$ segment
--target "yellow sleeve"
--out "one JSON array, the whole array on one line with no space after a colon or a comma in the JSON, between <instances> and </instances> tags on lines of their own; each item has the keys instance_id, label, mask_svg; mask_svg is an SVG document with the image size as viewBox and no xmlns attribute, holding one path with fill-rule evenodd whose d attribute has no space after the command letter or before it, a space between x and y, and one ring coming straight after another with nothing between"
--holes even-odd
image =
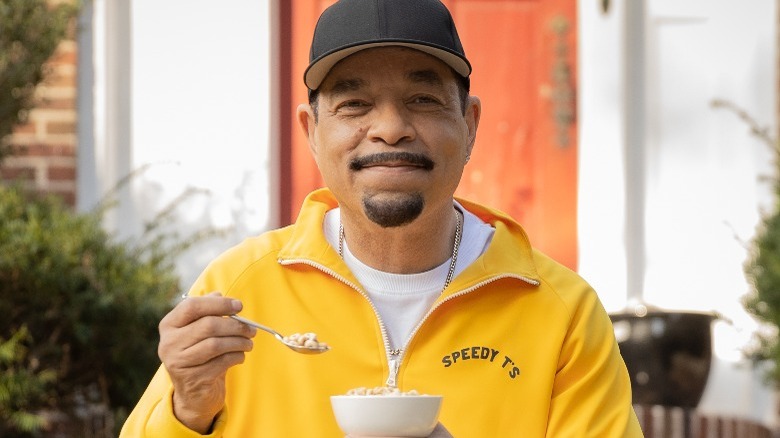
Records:
<instances>
[{"instance_id":1,"label":"yellow sleeve","mask_svg":"<svg viewBox=\"0 0 780 438\"><path fill-rule=\"evenodd\" d=\"M644 437L633 407L630 380L625 364L620 354L609 317L594 292L584 295L572 313L571 323L567 337L562 348L554 385L547 433L547 437L594 437L626 438Z\"/></svg>"},{"instance_id":2,"label":"yellow sleeve","mask_svg":"<svg viewBox=\"0 0 780 438\"><path fill-rule=\"evenodd\" d=\"M211 434L203 435L191 430L178 421L173 412L173 405L172 401L173 387L165 370L162 365L158 370L138 403L133 410L121 429L120 438L216 438L222 436L227 422L227 410L223 409L217 416Z\"/></svg>"}]
</instances>

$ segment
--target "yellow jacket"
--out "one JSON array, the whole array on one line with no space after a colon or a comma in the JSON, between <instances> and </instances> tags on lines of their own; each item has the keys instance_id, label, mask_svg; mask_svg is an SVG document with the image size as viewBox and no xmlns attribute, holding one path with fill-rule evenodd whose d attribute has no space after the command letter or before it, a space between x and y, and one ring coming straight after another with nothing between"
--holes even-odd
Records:
<instances>
[{"instance_id":1,"label":"yellow jacket","mask_svg":"<svg viewBox=\"0 0 780 438\"><path fill-rule=\"evenodd\" d=\"M243 315L285 333L314 332L333 349L322 355L302 355L290 351L265 333L259 333L245 362L228 370L226 407L217 419L212 437L343 437L332 414L329 396L346 393L350 388L396 384L401 390L444 395L440 421L455 437L642 437L631 403L629 376L618 349L609 318L591 287L582 278L532 248L521 226L502 213L459 199L465 208L496 228L487 251L455 279L434 305L400 356L388 355L383 324L355 278L324 236L322 223L325 212L338 204L325 188L308 195L296 224L244 241L212 262L192 287L190 295L202 295L215 290L244 302ZM198 437L179 423L172 414L172 388L164 367L160 368L123 428L120 437Z\"/></svg>"}]
</instances>

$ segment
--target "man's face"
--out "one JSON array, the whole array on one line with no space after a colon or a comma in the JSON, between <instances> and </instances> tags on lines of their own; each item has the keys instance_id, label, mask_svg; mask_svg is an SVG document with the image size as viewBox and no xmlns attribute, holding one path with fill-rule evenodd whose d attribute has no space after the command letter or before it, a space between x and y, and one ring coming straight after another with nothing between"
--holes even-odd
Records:
<instances>
[{"instance_id":1,"label":"man's face","mask_svg":"<svg viewBox=\"0 0 780 438\"><path fill-rule=\"evenodd\" d=\"M471 96L463 114L456 80L451 69L437 58L413 49L397 47L387 47L363 50L346 58L334 66L320 87L317 105L318 119L316 123L311 109L304 105L299 111L299 120L306 131L313 154L326 184L333 192L348 215L361 213L383 227L398 226L410 223L430 207L439 208L446 202L449 206L474 142L480 109L478 99Z\"/></svg>"}]
</instances>

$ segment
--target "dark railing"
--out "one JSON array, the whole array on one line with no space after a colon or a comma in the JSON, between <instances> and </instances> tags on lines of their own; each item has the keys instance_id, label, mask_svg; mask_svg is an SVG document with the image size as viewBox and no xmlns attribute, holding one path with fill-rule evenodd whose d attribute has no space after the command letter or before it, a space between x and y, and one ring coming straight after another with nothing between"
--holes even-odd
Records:
<instances>
[{"instance_id":1,"label":"dark railing","mask_svg":"<svg viewBox=\"0 0 780 438\"><path fill-rule=\"evenodd\" d=\"M646 438L780 438L780 431L773 432L767 427L752 420L705 415L698 412L677 407L667 407L656 405L635 405L634 407L641 426Z\"/></svg>"}]
</instances>

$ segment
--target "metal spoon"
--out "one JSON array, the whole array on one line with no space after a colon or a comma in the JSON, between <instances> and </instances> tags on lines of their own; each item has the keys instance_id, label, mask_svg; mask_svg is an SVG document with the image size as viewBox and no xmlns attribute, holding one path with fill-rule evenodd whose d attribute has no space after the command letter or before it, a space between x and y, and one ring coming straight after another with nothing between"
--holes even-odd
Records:
<instances>
[{"instance_id":1,"label":"metal spoon","mask_svg":"<svg viewBox=\"0 0 780 438\"><path fill-rule=\"evenodd\" d=\"M311 347L301 346L284 340L284 336L272 329L268 327L237 315L230 315L230 317L245 324L267 332L271 334L279 341L289 348L299 353L306 354L318 354L326 352L330 349L326 344L325 346Z\"/></svg>"}]
</instances>

